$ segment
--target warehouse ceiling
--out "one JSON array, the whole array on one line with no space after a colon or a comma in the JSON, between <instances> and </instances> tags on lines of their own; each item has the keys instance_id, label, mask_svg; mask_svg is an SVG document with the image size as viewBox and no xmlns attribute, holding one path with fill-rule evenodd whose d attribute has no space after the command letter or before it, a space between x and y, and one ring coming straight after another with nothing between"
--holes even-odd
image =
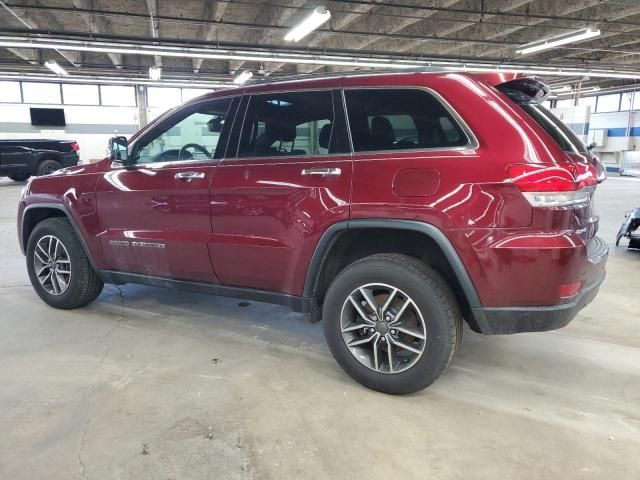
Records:
<instances>
[{"instance_id":1,"label":"warehouse ceiling","mask_svg":"<svg viewBox=\"0 0 640 480\"><path fill-rule=\"evenodd\" d=\"M15 43L11 48L0 48L0 73L51 74L43 65L46 60L55 60L73 76L90 76L103 79L132 78L148 79L148 68L153 65L162 66L162 79L191 82L228 82L237 71L250 68L257 75L274 76L367 68L391 62L439 68L443 66L475 68L543 68L547 70L534 72L556 83L571 83L583 79L584 87L594 84L604 87L633 84L640 81L640 0L431 0L343 0L339 1L277 0L260 1L248 0L0 0L0 41L10 39ZM588 27L600 28L600 37L523 56L515 51L519 45ZM284 42L284 33L321 3L331 12L331 20L298 43ZM50 42L56 40L64 47L54 50ZM148 51L152 46L165 54L158 55Z\"/></svg>"}]
</instances>

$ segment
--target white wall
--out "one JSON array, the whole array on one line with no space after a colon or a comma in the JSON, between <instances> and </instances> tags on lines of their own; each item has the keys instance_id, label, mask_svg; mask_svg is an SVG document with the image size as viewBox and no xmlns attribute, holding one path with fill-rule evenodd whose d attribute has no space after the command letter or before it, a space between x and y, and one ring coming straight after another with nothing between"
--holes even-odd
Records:
<instances>
[{"instance_id":1,"label":"white wall","mask_svg":"<svg viewBox=\"0 0 640 480\"><path fill-rule=\"evenodd\" d=\"M9 139L42 138L53 139L65 139L77 141L80 146L80 161L84 163L104 157L109 137L116 135L130 136L138 130L138 120L137 107L78 106L56 104L52 105L40 104L18 104L0 103L0 139ZM31 125L30 110L31 106L39 108L63 108L65 112L67 127L38 127Z\"/></svg>"}]
</instances>

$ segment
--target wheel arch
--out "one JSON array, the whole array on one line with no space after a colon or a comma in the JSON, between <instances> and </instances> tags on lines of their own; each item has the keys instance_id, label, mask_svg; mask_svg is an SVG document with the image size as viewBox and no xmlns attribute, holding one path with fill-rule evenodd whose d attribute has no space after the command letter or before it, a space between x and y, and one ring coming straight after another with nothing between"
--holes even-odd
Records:
<instances>
[{"instance_id":1,"label":"wheel arch","mask_svg":"<svg viewBox=\"0 0 640 480\"><path fill-rule=\"evenodd\" d=\"M41 222L49 218L66 218L72 226L76 235L80 241L92 266L97 272L97 268L91 251L88 247L74 219L66 207L61 204L36 203L27 206L24 210L22 217L20 229L20 245L23 255L26 251L29 238L35 227Z\"/></svg>"},{"instance_id":2,"label":"wheel arch","mask_svg":"<svg viewBox=\"0 0 640 480\"><path fill-rule=\"evenodd\" d=\"M327 229L319 241L308 268L304 288L304 297L314 298L321 303L331 281L342 269L360 258L377 253L402 253L418 258L436 270L449 283L467 321L474 330L479 330L473 309L481 306L477 291L462 261L450 241L441 230L429 223L411 220L379 219L358 219L348 221L338 222Z\"/></svg>"},{"instance_id":3,"label":"wheel arch","mask_svg":"<svg viewBox=\"0 0 640 480\"><path fill-rule=\"evenodd\" d=\"M58 162L62 164L64 160L62 155L60 152L50 151L44 151L39 154L36 158L36 168L44 161L49 160L53 160Z\"/></svg>"}]
</instances>

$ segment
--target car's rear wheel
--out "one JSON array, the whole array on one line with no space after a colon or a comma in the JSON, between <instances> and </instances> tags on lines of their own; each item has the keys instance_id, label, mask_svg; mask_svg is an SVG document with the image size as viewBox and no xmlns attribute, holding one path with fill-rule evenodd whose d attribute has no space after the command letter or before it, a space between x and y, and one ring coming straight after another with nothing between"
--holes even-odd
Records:
<instances>
[{"instance_id":1,"label":"car's rear wheel","mask_svg":"<svg viewBox=\"0 0 640 480\"><path fill-rule=\"evenodd\" d=\"M404 255L392 254L380 254L364 258L347 267L336 277L325 297L323 312L323 328L329 348L342 368L357 381L370 388L390 394L407 394L423 389L435 381L451 362L460 344L462 333L461 315L456 301L449 287L439 274L418 260Z\"/></svg>"},{"instance_id":2,"label":"car's rear wheel","mask_svg":"<svg viewBox=\"0 0 640 480\"><path fill-rule=\"evenodd\" d=\"M7 176L12 180L18 182L22 182L27 180L31 176L29 173L23 172L25 173L18 173Z\"/></svg>"},{"instance_id":3,"label":"car's rear wheel","mask_svg":"<svg viewBox=\"0 0 640 480\"><path fill-rule=\"evenodd\" d=\"M91 265L81 243L67 219L57 217L44 220L38 224L30 235L26 251L27 268L31 282L37 294L48 304L54 307L64 309L71 309L86 305L96 299L103 289L103 283Z\"/></svg>"},{"instance_id":4,"label":"car's rear wheel","mask_svg":"<svg viewBox=\"0 0 640 480\"><path fill-rule=\"evenodd\" d=\"M62 168L62 165L58 161L51 159L47 159L40 162L37 169L37 175L40 176L48 175Z\"/></svg>"}]
</instances>

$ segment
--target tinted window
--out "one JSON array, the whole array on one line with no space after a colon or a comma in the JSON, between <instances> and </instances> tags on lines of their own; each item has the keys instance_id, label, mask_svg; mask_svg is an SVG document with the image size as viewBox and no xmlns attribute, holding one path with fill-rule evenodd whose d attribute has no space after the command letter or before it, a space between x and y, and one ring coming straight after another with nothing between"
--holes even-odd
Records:
<instances>
[{"instance_id":1,"label":"tinted window","mask_svg":"<svg viewBox=\"0 0 640 480\"><path fill-rule=\"evenodd\" d=\"M153 130L142 139L136 147L137 152L134 157L137 163L145 163L190 160L208 160L221 157L219 142L232 99L228 98L208 102L204 102L178 112Z\"/></svg>"},{"instance_id":2,"label":"tinted window","mask_svg":"<svg viewBox=\"0 0 640 480\"><path fill-rule=\"evenodd\" d=\"M315 91L311 92L289 92L251 96L243 125L238 157L255 157L301 155L324 155L336 151L333 131L334 115L331 91Z\"/></svg>"},{"instance_id":3,"label":"tinted window","mask_svg":"<svg viewBox=\"0 0 640 480\"><path fill-rule=\"evenodd\" d=\"M373 151L455 147L467 145L469 141L459 124L437 98L428 92L416 89L373 89L369 90L345 90L350 130L355 151Z\"/></svg>"},{"instance_id":4,"label":"tinted window","mask_svg":"<svg viewBox=\"0 0 640 480\"><path fill-rule=\"evenodd\" d=\"M585 145L572 130L542 105L530 97L520 92L506 88L501 88L497 88L504 93L517 104L547 132L564 151L583 153L587 152Z\"/></svg>"},{"instance_id":5,"label":"tinted window","mask_svg":"<svg viewBox=\"0 0 640 480\"><path fill-rule=\"evenodd\" d=\"M572 130L542 105L536 104L527 104L521 106L558 144L564 151L586 153L586 148L583 143Z\"/></svg>"}]
</instances>

